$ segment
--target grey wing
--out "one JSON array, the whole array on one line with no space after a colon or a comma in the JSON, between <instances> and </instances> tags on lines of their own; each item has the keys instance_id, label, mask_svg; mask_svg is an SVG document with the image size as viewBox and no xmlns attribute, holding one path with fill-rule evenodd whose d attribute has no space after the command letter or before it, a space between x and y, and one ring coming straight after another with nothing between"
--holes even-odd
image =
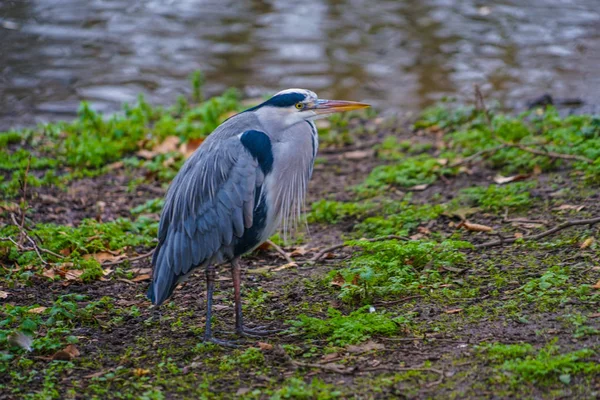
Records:
<instances>
[{"instance_id":1,"label":"grey wing","mask_svg":"<svg viewBox=\"0 0 600 400\"><path fill-rule=\"evenodd\" d=\"M245 149L238 137L234 136L217 143L213 142L205 149L199 149L184 165L172 183L166 197L159 227L159 243L153 256L153 279L147 294L154 304L160 304L170 297L180 278L187 274L194 268L209 262L219 262L232 257L232 242L235 237L242 237L244 231L252 226L256 186L262 183L263 176L255 158Z\"/></svg>"}]
</instances>

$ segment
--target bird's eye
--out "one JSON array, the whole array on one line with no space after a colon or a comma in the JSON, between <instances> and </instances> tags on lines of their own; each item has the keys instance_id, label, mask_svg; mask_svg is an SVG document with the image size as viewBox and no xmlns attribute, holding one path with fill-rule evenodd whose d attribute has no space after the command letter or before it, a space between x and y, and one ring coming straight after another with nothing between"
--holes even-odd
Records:
<instances>
[{"instance_id":1,"label":"bird's eye","mask_svg":"<svg viewBox=\"0 0 600 400\"><path fill-rule=\"evenodd\" d=\"M299 102L295 104L296 109L300 110L304 108L304 104L300 102Z\"/></svg>"}]
</instances>

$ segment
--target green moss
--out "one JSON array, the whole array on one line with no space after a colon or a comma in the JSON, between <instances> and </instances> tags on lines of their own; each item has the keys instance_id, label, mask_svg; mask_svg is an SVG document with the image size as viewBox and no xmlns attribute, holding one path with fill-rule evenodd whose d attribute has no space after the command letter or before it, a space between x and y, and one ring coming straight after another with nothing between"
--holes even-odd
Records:
<instances>
[{"instance_id":1,"label":"green moss","mask_svg":"<svg viewBox=\"0 0 600 400\"><path fill-rule=\"evenodd\" d=\"M401 295L427 288L429 286L447 283L448 275L443 273L443 267L454 267L458 266L466 261L466 255L459 250L470 247L469 243L453 241L446 241L439 243L427 241L386 241L370 242L357 240L347 243L362 250L351 259L350 266L336 272L332 272L332 275L340 274L344 281L339 297L348 302L359 300L363 302L372 300L380 297Z\"/></svg>"},{"instance_id":2,"label":"green moss","mask_svg":"<svg viewBox=\"0 0 600 400\"><path fill-rule=\"evenodd\" d=\"M405 158L395 164L378 166L374 168L366 179L363 184L359 185L357 189L359 193L366 193L370 190L378 190L388 186L411 187L418 185L425 185L430 184L436 181L440 175L449 176L456 175L456 168L447 168L438 160L428 155L417 156Z\"/></svg>"},{"instance_id":3,"label":"green moss","mask_svg":"<svg viewBox=\"0 0 600 400\"><path fill-rule=\"evenodd\" d=\"M308 383L301 379L293 377L286 380L282 385L282 387L274 391L269 400L295 399L316 400L327 400L341 397L341 392L332 385L327 384L318 378L314 378Z\"/></svg>"},{"instance_id":4,"label":"green moss","mask_svg":"<svg viewBox=\"0 0 600 400\"><path fill-rule=\"evenodd\" d=\"M398 332L400 323L404 323L406 320L395 319L386 313L378 312L370 312L369 307L365 306L347 315L343 315L340 311L330 308L328 311L328 319L323 319L300 315L296 321L289 321L296 330L301 329L307 337L316 338L326 338L329 343L339 346L359 343L368 339L374 335L390 336Z\"/></svg>"},{"instance_id":5,"label":"green moss","mask_svg":"<svg viewBox=\"0 0 600 400\"><path fill-rule=\"evenodd\" d=\"M530 194L530 190L536 186L535 182L516 182L505 185L490 185L486 187L477 186L461 190L456 198L450 203L449 208L454 209L467 206L476 206L485 211L497 212L502 211L507 208L513 210L523 209L531 206L532 202Z\"/></svg>"}]
</instances>

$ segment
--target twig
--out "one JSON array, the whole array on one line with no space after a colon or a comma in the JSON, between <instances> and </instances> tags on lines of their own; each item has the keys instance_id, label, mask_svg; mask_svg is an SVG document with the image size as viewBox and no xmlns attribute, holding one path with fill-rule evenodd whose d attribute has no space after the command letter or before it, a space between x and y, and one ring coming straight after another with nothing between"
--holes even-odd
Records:
<instances>
[{"instance_id":1,"label":"twig","mask_svg":"<svg viewBox=\"0 0 600 400\"><path fill-rule=\"evenodd\" d=\"M460 166L464 164L468 164L470 163L477 158L485 154L490 153L494 153L508 146L506 144L502 144L497 146L479 151L470 156L458 161L453 163L449 165L449 168L452 168Z\"/></svg>"},{"instance_id":2,"label":"twig","mask_svg":"<svg viewBox=\"0 0 600 400\"><path fill-rule=\"evenodd\" d=\"M382 305L393 305L405 302L411 300L424 297L422 296L424 295L415 295L411 296L408 296L397 300L384 302L385 301L379 302L378 302L375 304Z\"/></svg>"},{"instance_id":3,"label":"twig","mask_svg":"<svg viewBox=\"0 0 600 400\"><path fill-rule=\"evenodd\" d=\"M321 258L328 253L333 251L347 246L344 242L343 244L339 244L332 246L328 247L322 250L309 260L311 262L316 262ZM372 242L382 241L389 240L393 240L410 241L410 239L402 236L394 235L387 235L387 236L369 239L361 239L361 241Z\"/></svg>"},{"instance_id":4,"label":"twig","mask_svg":"<svg viewBox=\"0 0 600 400\"><path fill-rule=\"evenodd\" d=\"M595 161L586 157L577 155L567 154L558 153L550 151L539 150L519 144L515 143L509 143L502 140L503 139L495 138L500 141L507 146L517 148L523 151L531 153L537 155L546 156L552 158L557 158L569 160L574 160L581 161L592 164Z\"/></svg>"},{"instance_id":5,"label":"twig","mask_svg":"<svg viewBox=\"0 0 600 400\"><path fill-rule=\"evenodd\" d=\"M538 155L569 160L574 160L581 161L592 164L595 161L583 156L569 154L565 154L548 151L539 150L520 144L507 142L497 136L493 128L493 124L482 93L480 89L479 85L475 84L474 87L475 91L476 105L477 108L482 110L485 116L488 127L494 139L503 144L503 146L517 148L523 151Z\"/></svg>"},{"instance_id":6,"label":"twig","mask_svg":"<svg viewBox=\"0 0 600 400\"><path fill-rule=\"evenodd\" d=\"M289 263L294 263L295 261L279 246L270 240L267 240L267 243L275 249L279 254L283 256L285 260Z\"/></svg>"},{"instance_id":7,"label":"twig","mask_svg":"<svg viewBox=\"0 0 600 400\"><path fill-rule=\"evenodd\" d=\"M22 197L20 206L21 216L21 223L19 224L14 223L21 228L24 228L26 211L27 209L26 203L27 189L27 183L31 160L31 153L28 158L28 161L24 176L24 179L22 191ZM22 229L20 232L19 244L23 244L24 234L23 236L24 231Z\"/></svg>"},{"instance_id":8,"label":"twig","mask_svg":"<svg viewBox=\"0 0 600 400\"><path fill-rule=\"evenodd\" d=\"M355 370L355 367L347 368L341 368L335 365L324 364L308 363L292 360L292 364L296 365L296 366L312 368L316 368L341 374L353 374Z\"/></svg>"},{"instance_id":9,"label":"twig","mask_svg":"<svg viewBox=\"0 0 600 400\"><path fill-rule=\"evenodd\" d=\"M19 230L21 237L28 240L32 247L30 248L9 238L8 239L16 246L19 251L29 251L34 250L43 264L46 265L49 263L43 259L40 252L50 254L58 258L65 258L61 255L53 252L47 249L40 247L35 241L28 233L25 228L18 223L15 215L11 213L11 219L13 223Z\"/></svg>"},{"instance_id":10,"label":"twig","mask_svg":"<svg viewBox=\"0 0 600 400\"><path fill-rule=\"evenodd\" d=\"M514 243L518 240L538 240L562 230L572 226L587 225L592 225L600 222L600 217L594 217L594 218L578 220L567 221L541 233L534 235L524 236L521 238L505 238L476 245L473 246L476 248L485 248L492 247L504 244Z\"/></svg>"},{"instance_id":11,"label":"twig","mask_svg":"<svg viewBox=\"0 0 600 400\"><path fill-rule=\"evenodd\" d=\"M132 258L126 258L121 260L113 261L105 263L102 263L102 266L112 266L121 264L125 262L125 261L129 261L130 263L141 260L153 255L155 249L154 249L149 252Z\"/></svg>"},{"instance_id":12,"label":"twig","mask_svg":"<svg viewBox=\"0 0 600 400\"><path fill-rule=\"evenodd\" d=\"M361 372L371 372L375 371L382 370L397 372L414 371L418 371L431 372L439 375L439 379L433 382L429 383L424 386L431 387L442 383L445 376L443 371L438 369L426 367L404 367L382 366L376 366L378 367L373 367L362 370Z\"/></svg>"}]
</instances>

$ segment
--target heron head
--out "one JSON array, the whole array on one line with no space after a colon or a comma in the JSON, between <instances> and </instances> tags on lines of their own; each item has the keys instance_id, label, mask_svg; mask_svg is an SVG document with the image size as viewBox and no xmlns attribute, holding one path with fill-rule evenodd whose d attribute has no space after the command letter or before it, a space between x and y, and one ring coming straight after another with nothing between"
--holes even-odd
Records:
<instances>
[{"instance_id":1,"label":"heron head","mask_svg":"<svg viewBox=\"0 0 600 400\"><path fill-rule=\"evenodd\" d=\"M277 121L285 126L290 126L302 121L308 121L325 117L330 114L369 107L368 104L350 101L332 100L319 99L315 93L309 90L303 89L287 89L276 94L268 100L256 107L254 111L257 112L262 120Z\"/></svg>"}]
</instances>

